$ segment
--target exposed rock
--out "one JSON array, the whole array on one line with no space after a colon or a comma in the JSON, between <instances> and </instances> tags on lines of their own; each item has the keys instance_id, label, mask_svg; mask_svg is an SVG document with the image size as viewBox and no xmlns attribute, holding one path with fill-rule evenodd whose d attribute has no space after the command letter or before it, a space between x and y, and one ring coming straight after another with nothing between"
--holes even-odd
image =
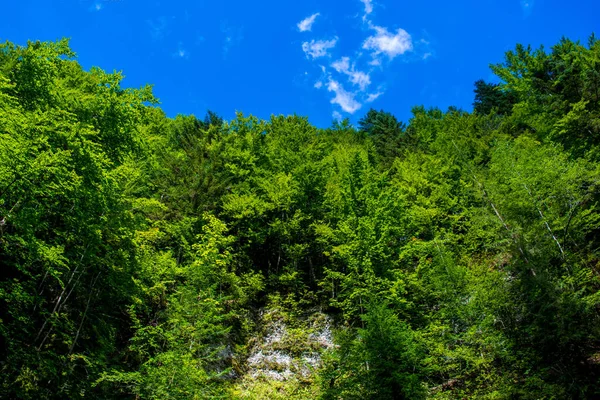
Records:
<instances>
[{"instance_id":1,"label":"exposed rock","mask_svg":"<svg viewBox=\"0 0 600 400\"><path fill-rule=\"evenodd\" d=\"M265 310L260 313L263 325L263 335L253 339L253 345L249 356L246 361L248 369L247 376L251 378L263 378L282 381L294 378L301 379L308 379L321 365L321 356L323 351L333 347L333 341L331 329L331 318L320 312L311 313L307 318L301 319L296 322L299 326L291 327L285 320L278 310Z\"/></svg>"}]
</instances>

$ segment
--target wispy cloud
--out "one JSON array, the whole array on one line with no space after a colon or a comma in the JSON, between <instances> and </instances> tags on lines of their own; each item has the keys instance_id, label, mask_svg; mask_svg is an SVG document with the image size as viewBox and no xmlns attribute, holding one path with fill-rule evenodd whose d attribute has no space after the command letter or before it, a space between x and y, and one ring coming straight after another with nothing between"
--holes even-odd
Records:
<instances>
[{"instance_id":1,"label":"wispy cloud","mask_svg":"<svg viewBox=\"0 0 600 400\"><path fill-rule=\"evenodd\" d=\"M349 77L349 81L355 85L359 86L360 90L364 91L367 86L371 83L370 75L364 72L356 70L354 64L350 65L350 61L349 57L343 57L340 59L331 64L331 65L337 72L345 74Z\"/></svg>"},{"instance_id":2,"label":"wispy cloud","mask_svg":"<svg viewBox=\"0 0 600 400\"><path fill-rule=\"evenodd\" d=\"M411 61L423 61L427 60L431 58L435 58L436 54L431 42L423 38L417 40L413 40L413 48L411 52L413 54L410 58ZM428 34L425 30L422 35L428 36Z\"/></svg>"},{"instance_id":3,"label":"wispy cloud","mask_svg":"<svg viewBox=\"0 0 600 400\"><path fill-rule=\"evenodd\" d=\"M174 18L174 17L161 16L153 20L148 20L146 21L148 25L150 30L150 34L154 40L159 41L163 40L170 33L169 29L170 23Z\"/></svg>"},{"instance_id":4,"label":"wispy cloud","mask_svg":"<svg viewBox=\"0 0 600 400\"><path fill-rule=\"evenodd\" d=\"M390 60L413 49L412 38L404 29L398 29L395 34L390 33L387 29L388 28L373 25L369 26L377 33L376 34L368 37L363 44L363 49L368 50L372 50L372 55L374 60L378 60L378 56L382 54L387 55Z\"/></svg>"},{"instance_id":5,"label":"wispy cloud","mask_svg":"<svg viewBox=\"0 0 600 400\"><path fill-rule=\"evenodd\" d=\"M222 45L223 58L226 58L231 48L237 45L242 41L244 37L243 32L243 27L235 27L230 25L225 21L221 21L221 31L224 35L223 46Z\"/></svg>"},{"instance_id":6,"label":"wispy cloud","mask_svg":"<svg viewBox=\"0 0 600 400\"><path fill-rule=\"evenodd\" d=\"M316 13L306 18L297 24L298 30L301 32L311 31L312 27L313 24L318 16L320 16L320 13Z\"/></svg>"},{"instance_id":7,"label":"wispy cloud","mask_svg":"<svg viewBox=\"0 0 600 400\"><path fill-rule=\"evenodd\" d=\"M343 114L354 114L366 104L374 102L382 96L386 90L387 83L377 81L378 73L389 67L391 61L410 52L410 56L406 55L403 59L414 62L422 61L435 56L435 52L431 47L429 42L424 39L418 38L414 40L408 32L403 29L392 30L386 27L377 25L373 22L372 17L376 3L372 0L360 0L364 8L363 20L365 24L361 27L369 29L366 37L355 51L341 57L337 48L338 37L328 40L312 40L302 42L302 49L307 59L320 68L322 74L316 82L311 80L315 89L325 89L330 95L330 102L335 105L334 118L341 118ZM310 31L315 20L320 15L316 13L297 24L299 32ZM322 65L321 59L332 60ZM520 0L533 2L535 0Z\"/></svg>"},{"instance_id":8,"label":"wispy cloud","mask_svg":"<svg viewBox=\"0 0 600 400\"><path fill-rule=\"evenodd\" d=\"M175 58L184 59L189 59L191 53L184 48L182 43L180 42L178 45L178 49L171 55Z\"/></svg>"},{"instance_id":9,"label":"wispy cloud","mask_svg":"<svg viewBox=\"0 0 600 400\"><path fill-rule=\"evenodd\" d=\"M369 103L374 101L378 98L384 93L382 92L379 92L375 93L369 94L366 100L366 102L370 102Z\"/></svg>"},{"instance_id":10,"label":"wispy cloud","mask_svg":"<svg viewBox=\"0 0 600 400\"><path fill-rule=\"evenodd\" d=\"M92 4L89 8L89 11L93 12L97 12L102 10L103 8L103 4L97 1L93 3Z\"/></svg>"},{"instance_id":11,"label":"wispy cloud","mask_svg":"<svg viewBox=\"0 0 600 400\"><path fill-rule=\"evenodd\" d=\"M335 47L338 39L336 36L333 40L317 40L319 41L312 40L309 42L305 42L302 44L302 48L307 58L314 58L312 59L323 57L329 55L329 50Z\"/></svg>"},{"instance_id":12,"label":"wispy cloud","mask_svg":"<svg viewBox=\"0 0 600 400\"><path fill-rule=\"evenodd\" d=\"M521 0L521 2L520 2L523 13L525 17L529 16L532 13L534 5L535 5L535 0Z\"/></svg>"},{"instance_id":13,"label":"wispy cloud","mask_svg":"<svg viewBox=\"0 0 600 400\"><path fill-rule=\"evenodd\" d=\"M327 88L329 92L333 92L335 96L331 101L332 104L338 104L344 112L352 114L359 110L363 106L355 98L356 94L351 92L346 91L340 83L330 78Z\"/></svg>"},{"instance_id":14,"label":"wispy cloud","mask_svg":"<svg viewBox=\"0 0 600 400\"><path fill-rule=\"evenodd\" d=\"M334 62L330 65L338 72L346 72L348 71L350 67L349 62L349 57L342 57L341 59Z\"/></svg>"},{"instance_id":15,"label":"wispy cloud","mask_svg":"<svg viewBox=\"0 0 600 400\"><path fill-rule=\"evenodd\" d=\"M373 7L372 0L360 0L364 5L364 7L365 17L373 12Z\"/></svg>"},{"instance_id":16,"label":"wispy cloud","mask_svg":"<svg viewBox=\"0 0 600 400\"><path fill-rule=\"evenodd\" d=\"M333 119L337 121L341 121L343 117L342 114L337 111L333 111L332 115Z\"/></svg>"}]
</instances>

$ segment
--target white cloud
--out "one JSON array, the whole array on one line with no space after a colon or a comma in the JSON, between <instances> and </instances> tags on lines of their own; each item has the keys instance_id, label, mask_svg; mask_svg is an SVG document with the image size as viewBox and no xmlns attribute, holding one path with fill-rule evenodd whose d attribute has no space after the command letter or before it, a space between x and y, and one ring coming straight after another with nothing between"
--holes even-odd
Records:
<instances>
[{"instance_id":1,"label":"white cloud","mask_svg":"<svg viewBox=\"0 0 600 400\"><path fill-rule=\"evenodd\" d=\"M347 92L340 83L334 80L330 79L328 85L328 91L335 93L335 97L331 101L332 104L338 104L344 112L352 114L361 108L362 104L361 104L355 99L356 93Z\"/></svg>"},{"instance_id":2,"label":"white cloud","mask_svg":"<svg viewBox=\"0 0 600 400\"><path fill-rule=\"evenodd\" d=\"M364 5L365 11L365 15L368 15L372 13L373 9L372 0L361 0L361 1Z\"/></svg>"},{"instance_id":3,"label":"white cloud","mask_svg":"<svg viewBox=\"0 0 600 400\"><path fill-rule=\"evenodd\" d=\"M297 24L298 29L300 32L311 31L312 27L313 24L318 16L320 16L320 13L316 13L306 18Z\"/></svg>"},{"instance_id":4,"label":"white cloud","mask_svg":"<svg viewBox=\"0 0 600 400\"><path fill-rule=\"evenodd\" d=\"M336 61L330 65L338 72L346 72L350 69L349 58L350 57L342 57L340 60Z\"/></svg>"},{"instance_id":5,"label":"white cloud","mask_svg":"<svg viewBox=\"0 0 600 400\"><path fill-rule=\"evenodd\" d=\"M384 93L382 92L376 92L378 93L369 94L367 99L366 102L372 102L374 101Z\"/></svg>"},{"instance_id":6,"label":"white cloud","mask_svg":"<svg viewBox=\"0 0 600 400\"><path fill-rule=\"evenodd\" d=\"M371 78L368 74L361 71L357 71L354 66L354 64L350 65L350 57L343 57L336 61L331 65L337 72L348 75L350 82L360 87L360 90L365 90L365 88L371 84Z\"/></svg>"},{"instance_id":7,"label":"white cloud","mask_svg":"<svg viewBox=\"0 0 600 400\"><path fill-rule=\"evenodd\" d=\"M367 74L361 71L351 71L350 74L350 81L354 84L359 86L361 90L364 90L371 82L369 74Z\"/></svg>"},{"instance_id":8,"label":"white cloud","mask_svg":"<svg viewBox=\"0 0 600 400\"><path fill-rule=\"evenodd\" d=\"M381 54L385 54L391 59L413 49L413 46L411 37L404 29L398 29L395 34L390 33L386 28L372 25L371 28L376 31L376 34L367 38L363 44L363 49L372 50L374 59Z\"/></svg>"},{"instance_id":9,"label":"white cloud","mask_svg":"<svg viewBox=\"0 0 600 400\"><path fill-rule=\"evenodd\" d=\"M371 17L377 0L360 0L364 8L362 19L369 32L354 53L346 53L350 56L332 58L337 52L336 46L339 39L337 36L327 40L312 40L302 42L302 49L307 59L311 61L315 68L320 67L322 74L318 79L307 81L312 83L315 89L326 88L330 95L330 103L334 105L333 118L340 119L346 114L354 114L366 104L373 102L380 98L385 93L385 84L380 84L377 78L377 72L383 70L389 61L408 52L414 55L406 60L425 60L436 55L425 39L413 39L409 33L403 29L391 29L373 24ZM310 32L320 13L315 13L296 24L299 32ZM532 2L536 0L519 0L523 2ZM327 63L319 62L323 60Z\"/></svg>"},{"instance_id":10,"label":"white cloud","mask_svg":"<svg viewBox=\"0 0 600 400\"><path fill-rule=\"evenodd\" d=\"M349 81L355 85L359 86L361 91L364 91L365 89L371 82L369 74L361 71L357 71L354 64L350 65L350 61L349 57L343 57L340 59L331 64L331 65L337 72L345 74L349 76Z\"/></svg>"},{"instance_id":11,"label":"white cloud","mask_svg":"<svg viewBox=\"0 0 600 400\"><path fill-rule=\"evenodd\" d=\"M341 121L343 117L338 111L334 111L332 114L333 119L337 121Z\"/></svg>"},{"instance_id":12,"label":"white cloud","mask_svg":"<svg viewBox=\"0 0 600 400\"><path fill-rule=\"evenodd\" d=\"M302 44L302 48L305 53L307 58L312 57L313 59L329 55L328 50L334 48L337 42L337 37L333 39L328 41L318 40L320 41L311 40L311 42L305 42Z\"/></svg>"}]
</instances>

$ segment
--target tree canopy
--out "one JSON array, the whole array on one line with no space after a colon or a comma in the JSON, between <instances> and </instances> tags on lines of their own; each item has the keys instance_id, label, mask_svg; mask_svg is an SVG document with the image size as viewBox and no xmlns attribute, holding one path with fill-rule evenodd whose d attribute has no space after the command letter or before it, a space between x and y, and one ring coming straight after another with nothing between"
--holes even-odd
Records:
<instances>
[{"instance_id":1,"label":"tree canopy","mask_svg":"<svg viewBox=\"0 0 600 400\"><path fill-rule=\"evenodd\" d=\"M150 86L134 89L121 87L122 73L82 69L67 41L0 44L0 397L19 399L203 399L207 398L438 399L462 398L583 399L600 395L600 44L593 34L586 45L565 38L548 50L518 45L492 68L500 83L475 82L473 112L416 106L406 124L387 111L370 109L354 128L347 120L320 129L301 116L272 116L268 121L240 114L228 122L209 110L203 119L188 114L169 119L158 106ZM263 339L291 369L270 376L253 373L253 349L260 348L261 334L277 327ZM318 322L332 328L334 346L319 336Z\"/></svg>"}]
</instances>

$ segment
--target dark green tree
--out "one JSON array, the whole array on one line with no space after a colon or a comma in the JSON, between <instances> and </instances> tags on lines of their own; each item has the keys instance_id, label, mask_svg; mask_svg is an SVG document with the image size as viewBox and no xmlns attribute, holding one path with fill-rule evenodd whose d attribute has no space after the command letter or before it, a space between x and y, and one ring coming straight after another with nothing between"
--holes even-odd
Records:
<instances>
[{"instance_id":1,"label":"dark green tree","mask_svg":"<svg viewBox=\"0 0 600 400\"><path fill-rule=\"evenodd\" d=\"M390 165L394 158L401 154L403 149L408 145L408 143L405 131L406 127L403 123L398 121L395 116L382 110L378 111L370 109L364 117L360 119L358 123L359 131L365 134L372 139L378 156L383 164Z\"/></svg>"},{"instance_id":2,"label":"dark green tree","mask_svg":"<svg viewBox=\"0 0 600 400\"><path fill-rule=\"evenodd\" d=\"M493 111L499 115L510 115L512 111L512 107L516 102L516 98L512 93L502 90L499 84L488 83L482 80L475 81L475 99L473 105L473 112L480 115L488 115Z\"/></svg>"}]
</instances>

